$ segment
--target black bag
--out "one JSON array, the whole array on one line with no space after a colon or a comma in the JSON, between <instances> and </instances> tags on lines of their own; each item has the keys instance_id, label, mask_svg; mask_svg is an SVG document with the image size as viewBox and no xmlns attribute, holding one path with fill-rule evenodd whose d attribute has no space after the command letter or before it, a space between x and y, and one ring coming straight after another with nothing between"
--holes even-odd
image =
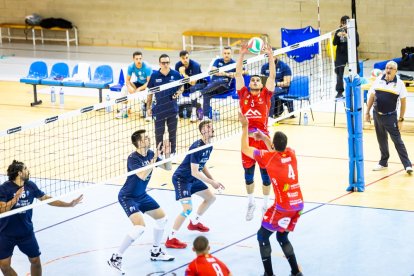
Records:
<instances>
[{"instance_id":1,"label":"black bag","mask_svg":"<svg viewBox=\"0 0 414 276\"><path fill-rule=\"evenodd\" d=\"M398 66L398 70L409 71L414 71L414 47L406 47L401 50L402 56L402 57L401 61Z\"/></svg>"},{"instance_id":2,"label":"black bag","mask_svg":"<svg viewBox=\"0 0 414 276\"><path fill-rule=\"evenodd\" d=\"M414 77L409 75L402 74L398 74L401 80L406 81L413 81L414 79Z\"/></svg>"},{"instance_id":3,"label":"black bag","mask_svg":"<svg viewBox=\"0 0 414 276\"><path fill-rule=\"evenodd\" d=\"M49 28L57 27L67 29L71 29L73 28L73 24L69 21L61 18L46 18L40 21L40 26L44 28L51 29Z\"/></svg>"},{"instance_id":4,"label":"black bag","mask_svg":"<svg viewBox=\"0 0 414 276\"><path fill-rule=\"evenodd\" d=\"M34 14L29 15L25 17L25 21L26 25L33 26L38 26L42 20L42 17L39 15L34 13Z\"/></svg>"}]
</instances>

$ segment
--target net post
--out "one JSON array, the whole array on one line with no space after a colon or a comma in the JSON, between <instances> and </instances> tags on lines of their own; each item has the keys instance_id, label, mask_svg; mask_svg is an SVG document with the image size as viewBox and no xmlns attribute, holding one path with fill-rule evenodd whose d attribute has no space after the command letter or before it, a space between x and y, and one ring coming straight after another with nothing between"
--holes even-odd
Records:
<instances>
[{"instance_id":1,"label":"net post","mask_svg":"<svg viewBox=\"0 0 414 276\"><path fill-rule=\"evenodd\" d=\"M363 147L363 134L362 130L363 122L363 96L361 93L361 84L357 69L356 38L355 20L350 18L347 22L347 27L348 39L347 37L348 54L349 74L346 80L347 87L346 88L346 106L348 135L349 169L349 187L345 190L350 191L363 192L365 188L364 180Z\"/></svg>"}]
</instances>

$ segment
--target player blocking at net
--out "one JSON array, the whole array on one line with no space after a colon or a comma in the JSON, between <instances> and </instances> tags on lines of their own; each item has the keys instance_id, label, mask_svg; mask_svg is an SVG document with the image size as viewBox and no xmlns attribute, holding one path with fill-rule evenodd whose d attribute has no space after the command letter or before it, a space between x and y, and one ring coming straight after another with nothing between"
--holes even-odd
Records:
<instances>
[{"instance_id":1,"label":"player blocking at net","mask_svg":"<svg viewBox=\"0 0 414 276\"><path fill-rule=\"evenodd\" d=\"M250 157L255 159L259 164L267 169L272 180L272 184L275 195L275 200L273 204L265 213L263 217L261 226L257 233L257 237L259 245L263 266L265 271L264 275L269 276L274 275L272 265L271 254L272 250L269 238L276 231L276 238L283 252L291 267L291 276L303 276L299 269L293 247L288 238L288 234L293 231L304 207L304 204L298 178L297 161L295 153L293 149L287 147L287 137L284 133L279 131L275 133L272 140L266 135L260 132L255 132L254 139L261 140L267 145L267 150L260 150L253 147L249 146L248 133L248 120L243 114L239 113L239 119L242 125L241 149L243 153Z\"/></svg>"},{"instance_id":2,"label":"player blocking at net","mask_svg":"<svg viewBox=\"0 0 414 276\"><path fill-rule=\"evenodd\" d=\"M31 275L36 276L42 275L42 267L40 259L41 252L34 232L32 218L33 209L31 209L0 219L0 268L4 276L13 276L18 275L11 266L11 260L15 246L18 246L21 251L27 256L31 264ZM41 191L33 181L29 180L30 172L24 163L19 161L14 160L9 166L7 170L7 175L9 180L0 185L0 214L16 209L31 205L35 198L42 201L52 198ZM58 200L48 203L49 205L57 207L73 207L82 202L83 194L70 202L66 202Z\"/></svg>"},{"instance_id":3,"label":"player blocking at net","mask_svg":"<svg viewBox=\"0 0 414 276\"><path fill-rule=\"evenodd\" d=\"M188 229L207 233L210 229L201 223L201 217L216 199L215 195L211 192L205 182L217 189L224 189L223 185L214 179L205 165L208 160L213 149L212 145L206 148L187 155L182 162L173 175L172 180L175 190L176 200L181 202L182 207L182 211L176 218L172 229L165 244L167 248L186 248L187 244L177 239L176 235L179 230L186 219L191 213L193 209L191 197L194 194L200 196L203 200L195 214L190 219ZM202 138L194 142L189 149L190 150L210 144L214 134L213 123L209 120L204 120L199 124L199 128Z\"/></svg>"},{"instance_id":4,"label":"player blocking at net","mask_svg":"<svg viewBox=\"0 0 414 276\"><path fill-rule=\"evenodd\" d=\"M163 210L160 206L146 191L147 186L151 178L153 167L129 176L118 194L118 199L120 204L131 221L133 225L129 232L124 238L119 248L117 253L113 253L107 264L123 274L122 265L122 256L132 243L144 234L145 224L143 214L147 214L155 220L154 236L153 245L150 255L151 261L173 261L174 257L164 252L160 246L164 231L167 222L167 218ZM161 161L160 155L162 154L169 159L171 151L169 142L165 141L159 144L155 152L150 149L151 143L149 136L145 134L146 130L138 130L133 133L131 137L131 143L135 146L136 150L130 154L127 160L127 166L128 172L142 168L150 164ZM171 170L171 162L166 163L159 166L166 170Z\"/></svg>"},{"instance_id":5,"label":"player blocking at net","mask_svg":"<svg viewBox=\"0 0 414 276\"><path fill-rule=\"evenodd\" d=\"M268 127L268 117L271 104L271 100L275 86L275 78L276 74L275 65L272 48L269 44L265 45L265 50L268 56L269 64L269 75L264 88L260 76L252 74L249 85L250 91L245 85L244 79L242 75L243 69L243 62L244 56L248 51L248 45L244 41L241 46L240 54L236 64L236 87L239 98L240 111L248 118L249 142L249 146L261 149L268 149L263 141L256 141L253 137L255 132L260 131L268 136L269 134ZM252 220L256 206L254 198L254 178L255 166L256 160L242 153L242 163L244 170L245 181L248 199L248 205L246 219L248 221ZM263 204L262 213L267 209L267 204L271 188L268 174L265 168L260 165L260 170L263 186L262 185L263 197Z\"/></svg>"}]
</instances>

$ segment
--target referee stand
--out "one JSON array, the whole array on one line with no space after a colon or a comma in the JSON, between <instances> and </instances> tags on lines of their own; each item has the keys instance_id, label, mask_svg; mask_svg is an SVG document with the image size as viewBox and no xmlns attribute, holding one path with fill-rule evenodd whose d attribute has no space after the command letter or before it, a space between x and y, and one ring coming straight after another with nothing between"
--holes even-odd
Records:
<instances>
[{"instance_id":1,"label":"referee stand","mask_svg":"<svg viewBox=\"0 0 414 276\"><path fill-rule=\"evenodd\" d=\"M348 40L348 52L349 76L345 78L346 86L345 97L348 138L349 170L349 187L345 190L350 191L362 192L365 190L364 169L363 144L363 97L361 93L361 81L357 73L356 41L355 20L353 19L347 20Z\"/></svg>"}]
</instances>

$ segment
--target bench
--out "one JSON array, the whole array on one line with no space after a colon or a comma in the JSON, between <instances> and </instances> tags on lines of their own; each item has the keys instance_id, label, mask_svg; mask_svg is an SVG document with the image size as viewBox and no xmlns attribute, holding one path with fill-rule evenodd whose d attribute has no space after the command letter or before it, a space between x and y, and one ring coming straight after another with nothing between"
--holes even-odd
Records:
<instances>
[{"instance_id":1,"label":"bench","mask_svg":"<svg viewBox=\"0 0 414 276\"><path fill-rule=\"evenodd\" d=\"M41 40L42 44L44 44L44 41L61 41L66 42L68 48L70 46L70 42L74 42L77 47L78 45L78 32L75 26L71 29L67 29L58 27L54 27L49 29L38 26L29 26L24 24L10 23L0 23L0 44L2 44L3 38L8 39L9 42L11 42L11 39L21 39L26 40L31 39L34 45L36 45L36 40ZM66 36L65 38L58 38L54 37L52 38L44 36L44 31L49 32L49 31L56 32L65 32ZM31 36L24 35L24 36L16 34L12 34L11 30L23 30L24 32L29 31L31 32ZM3 34L3 29L5 29L7 33ZM73 33L73 36L71 37L70 33ZM40 36L38 35L40 32Z\"/></svg>"},{"instance_id":2,"label":"bench","mask_svg":"<svg viewBox=\"0 0 414 276\"><path fill-rule=\"evenodd\" d=\"M183 46L183 50L186 50L187 45L188 47L189 45L192 51L195 47L204 48L214 48L214 46L206 45L194 45L194 37L202 37L219 38L220 52L223 48L223 38L227 38L227 46L231 46L230 39L238 39L247 40L253 37L261 37L266 43L268 40L268 34L252 33L243 33L223 32L201 31L193 31L189 30L191 31L186 31L182 33ZM186 42L186 37L190 37L190 42L188 45Z\"/></svg>"}]
</instances>

